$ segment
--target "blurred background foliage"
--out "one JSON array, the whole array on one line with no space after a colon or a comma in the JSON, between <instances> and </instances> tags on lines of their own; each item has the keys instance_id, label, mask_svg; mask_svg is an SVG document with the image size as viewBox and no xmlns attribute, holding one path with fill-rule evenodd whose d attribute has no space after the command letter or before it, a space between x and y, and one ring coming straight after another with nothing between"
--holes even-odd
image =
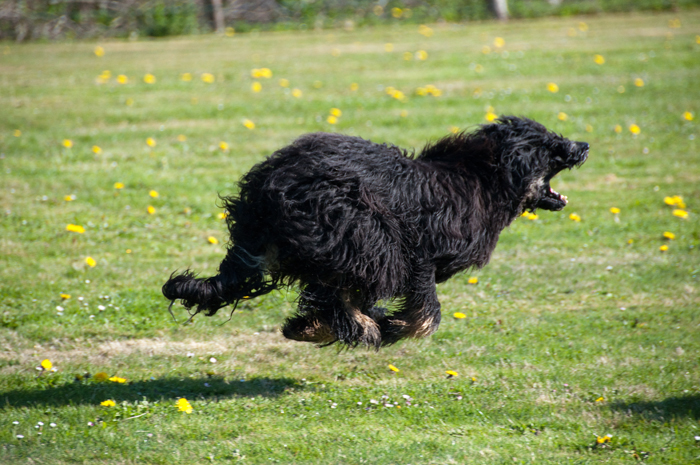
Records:
<instances>
[{"instance_id":1,"label":"blurred background foliage","mask_svg":"<svg viewBox=\"0 0 700 465\"><path fill-rule=\"evenodd\" d=\"M157 37L212 32L215 28L217 11L229 31L274 30L338 28L350 29L370 25L397 22L421 23L446 21L451 22L477 21L495 17L492 0L114 0L1 0L0 5L0 39L16 41L102 37ZM677 10L700 5L700 0L509 0L507 4L510 18L530 18L551 15L572 15L649 10Z\"/></svg>"}]
</instances>

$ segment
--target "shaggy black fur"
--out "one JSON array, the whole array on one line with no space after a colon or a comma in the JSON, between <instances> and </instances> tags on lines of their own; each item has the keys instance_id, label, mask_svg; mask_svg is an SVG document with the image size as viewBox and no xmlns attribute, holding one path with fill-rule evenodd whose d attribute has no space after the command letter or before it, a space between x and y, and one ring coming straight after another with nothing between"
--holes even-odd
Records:
<instances>
[{"instance_id":1,"label":"shaggy black fur","mask_svg":"<svg viewBox=\"0 0 700 465\"><path fill-rule=\"evenodd\" d=\"M588 156L588 143L569 141L532 120L509 116L475 130L450 136L428 145L415 157L394 146L374 143L355 137L324 133L306 134L260 163L241 179L239 196L223 197L232 242L216 276L200 280L191 272L171 276L163 287L163 295L172 301L179 299L186 308L212 315L225 306L269 292L282 285L298 283L301 289L298 312L286 321L282 331L286 338L323 344L341 342L353 347L360 343L378 348L408 337L422 337L432 334L440 324L440 310L435 285L468 268L486 265L502 230L527 209L562 210L567 199L551 189L548 182L561 170L582 164ZM376 305L380 300L397 300L398 307L392 314Z\"/></svg>"}]
</instances>

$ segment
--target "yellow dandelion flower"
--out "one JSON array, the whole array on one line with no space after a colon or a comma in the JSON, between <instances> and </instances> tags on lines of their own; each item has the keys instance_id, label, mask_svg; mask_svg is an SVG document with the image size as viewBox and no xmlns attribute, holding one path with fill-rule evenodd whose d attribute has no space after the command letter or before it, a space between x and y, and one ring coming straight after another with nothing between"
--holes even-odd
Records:
<instances>
[{"instance_id":1,"label":"yellow dandelion flower","mask_svg":"<svg viewBox=\"0 0 700 465\"><path fill-rule=\"evenodd\" d=\"M626 242L630 245L632 245L634 243L634 239L630 239Z\"/></svg>"},{"instance_id":2,"label":"yellow dandelion flower","mask_svg":"<svg viewBox=\"0 0 700 465\"><path fill-rule=\"evenodd\" d=\"M64 201L69 202L75 200L76 196L73 194L69 195L64 196Z\"/></svg>"},{"instance_id":3,"label":"yellow dandelion flower","mask_svg":"<svg viewBox=\"0 0 700 465\"><path fill-rule=\"evenodd\" d=\"M491 53L491 49L490 47L486 45L487 46L483 46L481 50L482 54L484 54L486 55Z\"/></svg>"},{"instance_id":4,"label":"yellow dandelion flower","mask_svg":"<svg viewBox=\"0 0 700 465\"><path fill-rule=\"evenodd\" d=\"M469 283L467 284L477 284L479 280L478 277L470 277L467 282Z\"/></svg>"},{"instance_id":5,"label":"yellow dandelion flower","mask_svg":"<svg viewBox=\"0 0 700 465\"><path fill-rule=\"evenodd\" d=\"M450 130L451 133L456 134L460 132L460 128L456 126L450 126L449 130Z\"/></svg>"},{"instance_id":6,"label":"yellow dandelion flower","mask_svg":"<svg viewBox=\"0 0 700 465\"><path fill-rule=\"evenodd\" d=\"M481 73L485 70L484 69L483 65L479 64L476 64L474 68L474 71L477 73Z\"/></svg>"},{"instance_id":7,"label":"yellow dandelion flower","mask_svg":"<svg viewBox=\"0 0 700 465\"><path fill-rule=\"evenodd\" d=\"M128 106L132 106L134 103L134 102L133 98L128 98L125 100L125 104Z\"/></svg>"},{"instance_id":8,"label":"yellow dandelion flower","mask_svg":"<svg viewBox=\"0 0 700 465\"><path fill-rule=\"evenodd\" d=\"M85 259L86 264L91 267L95 267L97 263L93 258L88 256Z\"/></svg>"},{"instance_id":9,"label":"yellow dandelion flower","mask_svg":"<svg viewBox=\"0 0 700 465\"><path fill-rule=\"evenodd\" d=\"M273 75L272 71L268 68L262 68L258 71L260 71L260 77L268 79L272 77Z\"/></svg>"},{"instance_id":10,"label":"yellow dandelion flower","mask_svg":"<svg viewBox=\"0 0 700 465\"><path fill-rule=\"evenodd\" d=\"M434 34L433 29L425 25L420 25L417 32L425 37L430 37Z\"/></svg>"},{"instance_id":11,"label":"yellow dandelion flower","mask_svg":"<svg viewBox=\"0 0 700 465\"><path fill-rule=\"evenodd\" d=\"M578 29L583 32L586 32L588 29L588 25L584 22L579 22L578 25Z\"/></svg>"},{"instance_id":12,"label":"yellow dandelion flower","mask_svg":"<svg viewBox=\"0 0 700 465\"><path fill-rule=\"evenodd\" d=\"M549 82L547 85L547 90L552 93L557 93L559 90L559 88L557 84L553 82Z\"/></svg>"},{"instance_id":13,"label":"yellow dandelion flower","mask_svg":"<svg viewBox=\"0 0 700 465\"><path fill-rule=\"evenodd\" d=\"M403 58L405 61L409 61L412 60L413 56L413 54L412 53L407 51L408 52L404 52L403 57Z\"/></svg>"},{"instance_id":14,"label":"yellow dandelion flower","mask_svg":"<svg viewBox=\"0 0 700 465\"><path fill-rule=\"evenodd\" d=\"M494 42L495 43L493 43L496 48L501 48L505 46L505 40L501 37L495 37Z\"/></svg>"},{"instance_id":15,"label":"yellow dandelion flower","mask_svg":"<svg viewBox=\"0 0 700 465\"><path fill-rule=\"evenodd\" d=\"M683 118L688 121L691 121L695 118L694 117L693 113L689 111L685 111L683 114Z\"/></svg>"},{"instance_id":16,"label":"yellow dandelion flower","mask_svg":"<svg viewBox=\"0 0 700 465\"><path fill-rule=\"evenodd\" d=\"M356 83L352 83L350 86L350 90L354 92L358 90L359 89L359 85Z\"/></svg>"},{"instance_id":17,"label":"yellow dandelion flower","mask_svg":"<svg viewBox=\"0 0 700 465\"><path fill-rule=\"evenodd\" d=\"M226 27L225 31L225 35L228 37L233 37L235 34L235 29L232 27Z\"/></svg>"},{"instance_id":18,"label":"yellow dandelion flower","mask_svg":"<svg viewBox=\"0 0 700 465\"><path fill-rule=\"evenodd\" d=\"M602 55L598 54L594 55L594 60L595 64L600 65L604 64L605 63L605 59Z\"/></svg>"},{"instance_id":19,"label":"yellow dandelion flower","mask_svg":"<svg viewBox=\"0 0 700 465\"><path fill-rule=\"evenodd\" d=\"M391 9L391 13L393 17L398 19L399 18L402 16L403 12L401 8L395 7Z\"/></svg>"},{"instance_id":20,"label":"yellow dandelion flower","mask_svg":"<svg viewBox=\"0 0 700 465\"><path fill-rule=\"evenodd\" d=\"M614 128L614 132L619 134L620 133L622 132L622 126L618 124Z\"/></svg>"},{"instance_id":21,"label":"yellow dandelion flower","mask_svg":"<svg viewBox=\"0 0 700 465\"><path fill-rule=\"evenodd\" d=\"M262 90L262 86L259 81L254 81L251 85L251 90L256 93L260 92Z\"/></svg>"},{"instance_id":22,"label":"yellow dandelion flower","mask_svg":"<svg viewBox=\"0 0 700 465\"><path fill-rule=\"evenodd\" d=\"M323 87L323 82L318 80L316 80L315 82L314 80L313 86L314 88L319 89Z\"/></svg>"},{"instance_id":23,"label":"yellow dandelion flower","mask_svg":"<svg viewBox=\"0 0 700 465\"><path fill-rule=\"evenodd\" d=\"M447 377L457 377L458 375L459 374L455 371L451 370L447 370L445 373L449 376Z\"/></svg>"},{"instance_id":24,"label":"yellow dandelion flower","mask_svg":"<svg viewBox=\"0 0 700 465\"><path fill-rule=\"evenodd\" d=\"M209 236L207 239L207 240L210 244L214 244L215 245L219 243L218 239L212 236Z\"/></svg>"},{"instance_id":25,"label":"yellow dandelion flower","mask_svg":"<svg viewBox=\"0 0 700 465\"><path fill-rule=\"evenodd\" d=\"M409 112L408 111L404 109L405 110L401 110L400 115L400 117L404 118L408 116Z\"/></svg>"},{"instance_id":26,"label":"yellow dandelion flower","mask_svg":"<svg viewBox=\"0 0 700 465\"><path fill-rule=\"evenodd\" d=\"M613 436L607 435L603 437L597 437L596 443L597 442L598 444L602 444L610 442Z\"/></svg>"},{"instance_id":27,"label":"yellow dandelion flower","mask_svg":"<svg viewBox=\"0 0 700 465\"><path fill-rule=\"evenodd\" d=\"M127 382L128 381L124 378L122 378L117 376L113 376L109 378L109 381L116 382L114 383L119 383L123 384Z\"/></svg>"},{"instance_id":28,"label":"yellow dandelion flower","mask_svg":"<svg viewBox=\"0 0 700 465\"><path fill-rule=\"evenodd\" d=\"M664 198L664 202L668 205L673 206L677 206L683 210L686 206L681 196L675 195L673 196L668 196Z\"/></svg>"},{"instance_id":29,"label":"yellow dandelion flower","mask_svg":"<svg viewBox=\"0 0 700 465\"><path fill-rule=\"evenodd\" d=\"M428 57L428 53L424 50L420 50L415 53L415 58L422 61L427 59Z\"/></svg>"},{"instance_id":30,"label":"yellow dandelion flower","mask_svg":"<svg viewBox=\"0 0 700 465\"><path fill-rule=\"evenodd\" d=\"M123 189L125 187L124 183L120 182L116 182L114 185L114 188L118 190Z\"/></svg>"},{"instance_id":31,"label":"yellow dandelion flower","mask_svg":"<svg viewBox=\"0 0 700 465\"><path fill-rule=\"evenodd\" d=\"M688 215L689 215L687 211L680 209L674 209L672 213L673 213L674 216L684 219L688 217Z\"/></svg>"},{"instance_id":32,"label":"yellow dandelion flower","mask_svg":"<svg viewBox=\"0 0 700 465\"><path fill-rule=\"evenodd\" d=\"M255 129L256 126L254 122L249 119L245 119L242 124L248 129L251 130Z\"/></svg>"},{"instance_id":33,"label":"yellow dandelion flower","mask_svg":"<svg viewBox=\"0 0 700 465\"><path fill-rule=\"evenodd\" d=\"M619 208L615 207L612 207L608 210L613 214L619 214L621 210Z\"/></svg>"},{"instance_id":34,"label":"yellow dandelion flower","mask_svg":"<svg viewBox=\"0 0 700 465\"><path fill-rule=\"evenodd\" d=\"M147 208L147 212L150 216L151 215L155 214L156 210L155 207L149 205Z\"/></svg>"},{"instance_id":35,"label":"yellow dandelion flower","mask_svg":"<svg viewBox=\"0 0 700 465\"><path fill-rule=\"evenodd\" d=\"M193 409L193 408L187 399L183 398L179 398L176 403L176 408L177 406L178 410L184 412L188 414L192 413Z\"/></svg>"},{"instance_id":36,"label":"yellow dandelion flower","mask_svg":"<svg viewBox=\"0 0 700 465\"><path fill-rule=\"evenodd\" d=\"M292 96L296 98L301 98L303 94L303 93L300 89L296 88L292 90Z\"/></svg>"},{"instance_id":37,"label":"yellow dandelion flower","mask_svg":"<svg viewBox=\"0 0 700 465\"><path fill-rule=\"evenodd\" d=\"M116 404L113 400L109 399L100 403L101 406L110 407L112 407L116 405Z\"/></svg>"},{"instance_id":38,"label":"yellow dandelion flower","mask_svg":"<svg viewBox=\"0 0 700 465\"><path fill-rule=\"evenodd\" d=\"M586 124L585 129L585 131L589 133L593 132L594 129L592 125L588 124Z\"/></svg>"},{"instance_id":39,"label":"yellow dandelion flower","mask_svg":"<svg viewBox=\"0 0 700 465\"><path fill-rule=\"evenodd\" d=\"M117 76L117 81L118 83L123 85L128 83L128 76L124 75L125 74L121 74Z\"/></svg>"},{"instance_id":40,"label":"yellow dandelion flower","mask_svg":"<svg viewBox=\"0 0 700 465\"><path fill-rule=\"evenodd\" d=\"M460 312L455 312L453 315L454 318L457 319L462 319L466 318L466 315L464 313Z\"/></svg>"},{"instance_id":41,"label":"yellow dandelion flower","mask_svg":"<svg viewBox=\"0 0 700 465\"><path fill-rule=\"evenodd\" d=\"M331 116L340 117L342 116L342 112L340 109L336 108L331 108L330 111Z\"/></svg>"},{"instance_id":42,"label":"yellow dandelion flower","mask_svg":"<svg viewBox=\"0 0 700 465\"><path fill-rule=\"evenodd\" d=\"M221 220L223 220L227 218L228 216L228 212L221 212L216 216Z\"/></svg>"},{"instance_id":43,"label":"yellow dandelion flower","mask_svg":"<svg viewBox=\"0 0 700 465\"><path fill-rule=\"evenodd\" d=\"M101 46L96 46L94 49L94 53L97 57L101 57L104 56L105 52L104 48Z\"/></svg>"},{"instance_id":44,"label":"yellow dandelion flower","mask_svg":"<svg viewBox=\"0 0 700 465\"><path fill-rule=\"evenodd\" d=\"M391 43L385 43L384 48L386 52L393 52L394 48L394 45Z\"/></svg>"},{"instance_id":45,"label":"yellow dandelion flower","mask_svg":"<svg viewBox=\"0 0 700 465\"><path fill-rule=\"evenodd\" d=\"M596 399L595 402L603 402L605 401L604 397L600 397Z\"/></svg>"},{"instance_id":46,"label":"yellow dandelion flower","mask_svg":"<svg viewBox=\"0 0 700 465\"><path fill-rule=\"evenodd\" d=\"M561 121L567 121L568 117L568 115L567 114L563 112L559 112L557 116L557 118Z\"/></svg>"},{"instance_id":47,"label":"yellow dandelion flower","mask_svg":"<svg viewBox=\"0 0 700 465\"><path fill-rule=\"evenodd\" d=\"M66 148L72 148L73 144L72 140L68 139L65 139L62 141L62 145Z\"/></svg>"},{"instance_id":48,"label":"yellow dandelion flower","mask_svg":"<svg viewBox=\"0 0 700 465\"><path fill-rule=\"evenodd\" d=\"M50 371L53 367L53 365L51 361L47 359L43 359L40 364L41 368L45 371Z\"/></svg>"},{"instance_id":49,"label":"yellow dandelion flower","mask_svg":"<svg viewBox=\"0 0 700 465\"><path fill-rule=\"evenodd\" d=\"M488 122L492 122L499 116L493 112L490 111L486 113L485 118Z\"/></svg>"},{"instance_id":50,"label":"yellow dandelion flower","mask_svg":"<svg viewBox=\"0 0 700 465\"><path fill-rule=\"evenodd\" d=\"M185 142L187 139L186 135L180 134L177 136L177 140L180 142Z\"/></svg>"},{"instance_id":51,"label":"yellow dandelion flower","mask_svg":"<svg viewBox=\"0 0 700 465\"><path fill-rule=\"evenodd\" d=\"M665 244L661 246L660 245L659 250L663 252L668 251L669 248L667 244L666 246Z\"/></svg>"},{"instance_id":52,"label":"yellow dandelion flower","mask_svg":"<svg viewBox=\"0 0 700 465\"><path fill-rule=\"evenodd\" d=\"M290 86L290 82L288 79L282 78L281 80L280 78L278 82L280 86L285 88Z\"/></svg>"},{"instance_id":53,"label":"yellow dandelion flower","mask_svg":"<svg viewBox=\"0 0 700 465\"><path fill-rule=\"evenodd\" d=\"M629 130L632 134L637 135L641 132L641 130L639 126L635 124L633 124L629 126Z\"/></svg>"},{"instance_id":54,"label":"yellow dandelion flower","mask_svg":"<svg viewBox=\"0 0 700 465\"><path fill-rule=\"evenodd\" d=\"M675 235L674 233L670 232L664 232L663 235L664 238L670 240L674 240L676 236Z\"/></svg>"},{"instance_id":55,"label":"yellow dandelion flower","mask_svg":"<svg viewBox=\"0 0 700 465\"><path fill-rule=\"evenodd\" d=\"M527 216L525 217L529 220L533 221L538 219L539 218L538 215L533 213L529 212Z\"/></svg>"},{"instance_id":56,"label":"yellow dandelion flower","mask_svg":"<svg viewBox=\"0 0 700 465\"><path fill-rule=\"evenodd\" d=\"M391 364L389 364L388 367L392 372L399 372L400 370L398 368Z\"/></svg>"},{"instance_id":57,"label":"yellow dandelion flower","mask_svg":"<svg viewBox=\"0 0 700 465\"><path fill-rule=\"evenodd\" d=\"M397 90L391 94L392 97L398 100L404 101L408 99L406 98L405 94L401 91Z\"/></svg>"},{"instance_id":58,"label":"yellow dandelion flower","mask_svg":"<svg viewBox=\"0 0 700 465\"><path fill-rule=\"evenodd\" d=\"M148 137L146 140L146 144L151 148L156 146L157 144L155 139L151 137Z\"/></svg>"},{"instance_id":59,"label":"yellow dandelion flower","mask_svg":"<svg viewBox=\"0 0 700 465\"><path fill-rule=\"evenodd\" d=\"M92 151L94 154L98 154L102 153L102 151L101 147L97 146L98 145L93 145L92 147Z\"/></svg>"},{"instance_id":60,"label":"yellow dandelion flower","mask_svg":"<svg viewBox=\"0 0 700 465\"><path fill-rule=\"evenodd\" d=\"M143 81L147 84L153 84L156 82L156 78L153 74L147 73L148 74L144 75Z\"/></svg>"},{"instance_id":61,"label":"yellow dandelion flower","mask_svg":"<svg viewBox=\"0 0 700 465\"><path fill-rule=\"evenodd\" d=\"M62 300L67 300L71 298L71 295L65 293L61 293L60 296Z\"/></svg>"},{"instance_id":62,"label":"yellow dandelion flower","mask_svg":"<svg viewBox=\"0 0 700 465\"><path fill-rule=\"evenodd\" d=\"M640 78L636 78L634 81L634 85L637 87L643 87L645 84L644 80Z\"/></svg>"},{"instance_id":63,"label":"yellow dandelion flower","mask_svg":"<svg viewBox=\"0 0 700 465\"><path fill-rule=\"evenodd\" d=\"M189 82L192 81L192 74L188 72L181 74L181 80L185 82Z\"/></svg>"},{"instance_id":64,"label":"yellow dandelion flower","mask_svg":"<svg viewBox=\"0 0 700 465\"><path fill-rule=\"evenodd\" d=\"M22 134L21 130L17 129L15 129L13 133L14 137L20 137Z\"/></svg>"},{"instance_id":65,"label":"yellow dandelion flower","mask_svg":"<svg viewBox=\"0 0 700 465\"><path fill-rule=\"evenodd\" d=\"M337 124L338 118L332 115L331 115L327 117L327 121L328 123L333 125Z\"/></svg>"},{"instance_id":66,"label":"yellow dandelion flower","mask_svg":"<svg viewBox=\"0 0 700 465\"><path fill-rule=\"evenodd\" d=\"M107 373L103 372L99 372L92 376L92 378L96 381L101 382L106 381L109 379L109 375Z\"/></svg>"},{"instance_id":67,"label":"yellow dandelion flower","mask_svg":"<svg viewBox=\"0 0 700 465\"><path fill-rule=\"evenodd\" d=\"M225 151L226 151L230 148L229 147L228 143L221 141L219 144L219 146L220 150Z\"/></svg>"},{"instance_id":68,"label":"yellow dandelion flower","mask_svg":"<svg viewBox=\"0 0 700 465\"><path fill-rule=\"evenodd\" d=\"M158 192L154 190L150 190L149 192L149 196L153 198L155 198L159 197L159 193Z\"/></svg>"},{"instance_id":69,"label":"yellow dandelion flower","mask_svg":"<svg viewBox=\"0 0 700 465\"><path fill-rule=\"evenodd\" d=\"M215 77L213 74L209 73L204 73L202 74L201 75L201 80L206 83L210 84L215 82Z\"/></svg>"},{"instance_id":70,"label":"yellow dandelion flower","mask_svg":"<svg viewBox=\"0 0 700 465\"><path fill-rule=\"evenodd\" d=\"M69 224L66 226L66 230L72 232L80 233L81 234L85 232L85 228L79 225Z\"/></svg>"},{"instance_id":71,"label":"yellow dandelion flower","mask_svg":"<svg viewBox=\"0 0 700 465\"><path fill-rule=\"evenodd\" d=\"M580 222L581 220L581 216L575 213L571 213L569 216L570 219L576 222Z\"/></svg>"}]
</instances>

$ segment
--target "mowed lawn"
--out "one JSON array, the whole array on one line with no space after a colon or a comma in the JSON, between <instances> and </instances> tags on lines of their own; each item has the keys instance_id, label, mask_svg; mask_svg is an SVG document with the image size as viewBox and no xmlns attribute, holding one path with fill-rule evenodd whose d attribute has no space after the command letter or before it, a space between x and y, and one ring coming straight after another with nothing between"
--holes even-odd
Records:
<instances>
[{"instance_id":1,"label":"mowed lawn","mask_svg":"<svg viewBox=\"0 0 700 465\"><path fill-rule=\"evenodd\" d=\"M364 29L184 37L161 40L0 44L0 463L230 463L406 464L615 463L687 464L700 462L700 153L700 9L677 13L620 15L465 24L409 25ZM473 128L502 113L529 116L571 139L590 142L590 160L580 169L558 175L552 187L570 198L566 210L520 218L504 232L489 266L461 274L439 287L443 316L439 332L426 340L406 341L382 350L323 348L284 340L279 325L293 310L297 293L292 287L242 304L235 313L193 318L175 305L173 321L159 289L173 271L188 268L213 275L228 242L218 196L236 193L236 180L254 164L302 133L331 130L415 149L452 131Z\"/></svg>"}]
</instances>

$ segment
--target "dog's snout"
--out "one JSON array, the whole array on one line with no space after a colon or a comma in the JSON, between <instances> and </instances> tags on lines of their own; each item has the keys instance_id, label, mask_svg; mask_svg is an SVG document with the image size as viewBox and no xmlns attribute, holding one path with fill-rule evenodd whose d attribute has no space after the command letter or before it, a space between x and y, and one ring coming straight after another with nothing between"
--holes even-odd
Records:
<instances>
[{"instance_id":1,"label":"dog's snout","mask_svg":"<svg viewBox=\"0 0 700 465\"><path fill-rule=\"evenodd\" d=\"M589 144L586 142L576 142L577 145L580 151L587 152L589 149Z\"/></svg>"}]
</instances>

